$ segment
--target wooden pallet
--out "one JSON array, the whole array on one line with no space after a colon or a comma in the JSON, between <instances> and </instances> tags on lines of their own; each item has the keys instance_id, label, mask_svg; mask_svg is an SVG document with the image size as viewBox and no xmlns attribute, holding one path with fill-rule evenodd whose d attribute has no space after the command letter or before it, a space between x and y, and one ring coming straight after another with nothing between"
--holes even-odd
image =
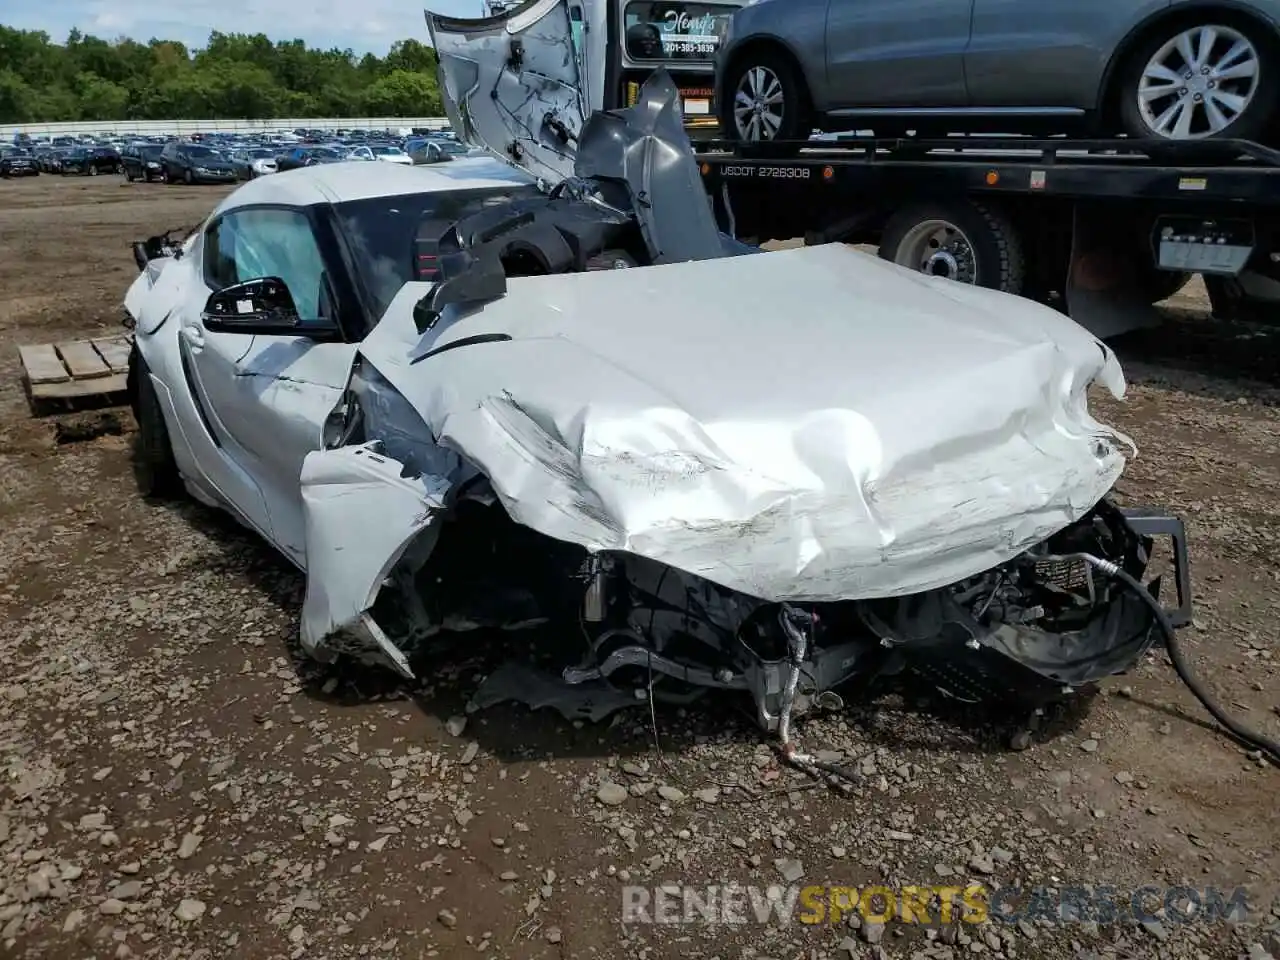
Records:
<instances>
[{"instance_id":1,"label":"wooden pallet","mask_svg":"<svg viewBox=\"0 0 1280 960\"><path fill-rule=\"evenodd\" d=\"M126 391L128 362L131 346L130 335L100 339L69 341L59 343L20 346L19 350L23 373L33 401L72 400L108 397Z\"/></svg>"}]
</instances>

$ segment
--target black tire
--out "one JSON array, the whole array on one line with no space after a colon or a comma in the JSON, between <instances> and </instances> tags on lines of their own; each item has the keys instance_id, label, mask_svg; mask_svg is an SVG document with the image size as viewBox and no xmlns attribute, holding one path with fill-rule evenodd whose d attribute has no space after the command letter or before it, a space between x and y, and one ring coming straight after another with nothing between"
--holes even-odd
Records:
<instances>
[{"instance_id":1,"label":"black tire","mask_svg":"<svg viewBox=\"0 0 1280 960\"><path fill-rule=\"evenodd\" d=\"M1025 258L1019 233L1010 221L994 208L965 200L950 202L924 202L903 207L890 217L882 231L879 254L884 259L895 262L910 251L903 250L904 243L915 229L932 220L951 225L967 242L972 262L960 277L952 277L979 286L1014 294L1022 294L1025 277ZM903 264L925 272L916 264Z\"/></svg>"},{"instance_id":2,"label":"black tire","mask_svg":"<svg viewBox=\"0 0 1280 960\"><path fill-rule=\"evenodd\" d=\"M801 73L786 55L767 48L759 48L737 57L726 73L724 87L718 94L718 105L720 124L724 137L730 140L748 143L807 140L812 130L810 98ZM775 77L781 87L783 112L780 124L772 137L752 140L740 131L734 113L734 103L737 91L748 72L757 68L767 71Z\"/></svg>"},{"instance_id":3,"label":"black tire","mask_svg":"<svg viewBox=\"0 0 1280 960\"><path fill-rule=\"evenodd\" d=\"M1164 137L1149 128L1138 105L1137 89L1145 66L1161 47L1184 30L1198 26L1219 26L1237 31L1253 45L1259 57L1259 69L1251 102L1218 133L1189 140L1226 138L1264 141L1280 105L1280 45L1272 35L1253 20L1222 10L1195 13L1170 19L1155 27L1128 52L1107 95L1122 129L1128 136L1145 139L1167 139L1171 142L1182 143L1188 141Z\"/></svg>"},{"instance_id":4,"label":"black tire","mask_svg":"<svg viewBox=\"0 0 1280 960\"><path fill-rule=\"evenodd\" d=\"M135 175L132 170L126 169L125 174L126 180L131 183L137 179Z\"/></svg>"},{"instance_id":5,"label":"black tire","mask_svg":"<svg viewBox=\"0 0 1280 960\"><path fill-rule=\"evenodd\" d=\"M183 484L173 453L162 410L145 361L135 345L130 354L127 382L127 388L138 429L134 454L134 472L139 491L145 497L156 499L171 499L183 492Z\"/></svg>"},{"instance_id":6,"label":"black tire","mask_svg":"<svg viewBox=\"0 0 1280 960\"><path fill-rule=\"evenodd\" d=\"M194 182L194 175L191 168L187 168L184 172L183 179L184 183L191 186Z\"/></svg>"}]
</instances>

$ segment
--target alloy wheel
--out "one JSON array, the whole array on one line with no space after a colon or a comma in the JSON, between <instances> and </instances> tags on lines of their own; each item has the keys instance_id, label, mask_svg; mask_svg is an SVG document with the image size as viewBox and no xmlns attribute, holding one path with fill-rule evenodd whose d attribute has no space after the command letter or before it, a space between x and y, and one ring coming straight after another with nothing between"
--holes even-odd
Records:
<instances>
[{"instance_id":1,"label":"alloy wheel","mask_svg":"<svg viewBox=\"0 0 1280 960\"><path fill-rule=\"evenodd\" d=\"M1170 39L1154 53L1143 70L1136 93L1140 117L1154 136L1176 140L1202 139L1219 134L1248 109L1257 92L1261 66L1259 52L1252 42L1236 29L1223 25L1197 25L1183 30Z\"/></svg>"},{"instance_id":2,"label":"alloy wheel","mask_svg":"<svg viewBox=\"0 0 1280 960\"><path fill-rule=\"evenodd\" d=\"M776 73L768 67L756 65L747 69L739 81L734 99L733 113L739 139L753 142L773 140L783 125L785 107L783 85Z\"/></svg>"}]
</instances>

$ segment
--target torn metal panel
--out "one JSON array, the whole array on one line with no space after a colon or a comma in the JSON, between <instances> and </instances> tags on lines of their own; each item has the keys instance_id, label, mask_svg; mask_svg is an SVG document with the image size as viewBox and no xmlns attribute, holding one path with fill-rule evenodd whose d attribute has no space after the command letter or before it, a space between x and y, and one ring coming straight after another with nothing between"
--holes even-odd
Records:
<instances>
[{"instance_id":1,"label":"torn metal panel","mask_svg":"<svg viewBox=\"0 0 1280 960\"><path fill-rule=\"evenodd\" d=\"M306 531L307 585L302 614L301 643L311 655L337 646L330 637L344 631L365 642L368 651L407 677L413 676L406 656L366 614L394 567L411 544L432 527L435 512L441 508L448 483L429 476L406 477L402 463L380 453L376 443L314 452L307 457L302 468L301 485Z\"/></svg>"},{"instance_id":2,"label":"torn metal panel","mask_svg":"<svg viewBox=\"0 0 1280 960\"><path fill-rule=\"evenodd\" d=\"M655 264L723 256L726 250L684 125L680 92L668 72L661 68L647 80L634 107L591 115L583 130L574 170L576 177L626 183L631 194L633 211Z\"/></svg>"},{"instance_id":3,"label":"torn metal panel","mask_svg":"<svg viewBox=\"0 0 1280 960\"><path fill-rule=\"evenodd\" d=\"M1108 491L1123 469L1128 439L1089 415L1085 390L1096 379L1121 396L1124 382L1115 358L1100 342L1056 311L999 293L928 278L837 244L747 258L733 257L638 269L511 279L508 295L418 337L412 321L413 290L403 292L361 350L426 422L439 443L456 451L486 475L512 518L546 535L590 549L633 552L760 599L820 601L906 594L949 584L1012 558L1083 515ZM512 338L460 347L412 364L411 357L480 333Z\"/></svg>"}]
</instances>

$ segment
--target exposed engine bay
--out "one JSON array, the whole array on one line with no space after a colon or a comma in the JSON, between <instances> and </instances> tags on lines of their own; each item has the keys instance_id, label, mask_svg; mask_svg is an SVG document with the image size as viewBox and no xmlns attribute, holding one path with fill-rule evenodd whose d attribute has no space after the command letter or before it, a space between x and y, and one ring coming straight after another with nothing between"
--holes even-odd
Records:
<instances>
[{"instance_id":1,"label":"exposed engine bay","mask_svg":"<svg viewBox=\"0 0 1280 960\"><path fill-rule=\"evenodd\" d=\"M711 689L750 694L759 726L776 734L785 712L799 718L812 708L839 709L848 697L870 694L878 680L907 672L957 701L1006 709L1012 714L1035 711L1129 668L1161 637L1152 608L1122 581L1100 575L1083 560L1059 558L1087 554L1115 563L1135 579L1143 578L1156 535L1171 536L1177 608L1169 617L1178 626L1190 621L1190 591L1182 521L1144 511L1123 511L1104 500L1076 523L1015 560L946 588L896 598L819 603L762 601L643 557L619 553L591 554L513 523L480 483L452 507L426 557L405 556L370 613L406 652L441 630L514 629L547 625L569 637L582 635L582 658L563 667L562 680L571 687L609 686L619 691L615 707L635 702L642 688L651 688L655 699L686 704ZM1147 588L1158 598L1162 584L1158 577Z\"/></svg>"}]
</instances>

